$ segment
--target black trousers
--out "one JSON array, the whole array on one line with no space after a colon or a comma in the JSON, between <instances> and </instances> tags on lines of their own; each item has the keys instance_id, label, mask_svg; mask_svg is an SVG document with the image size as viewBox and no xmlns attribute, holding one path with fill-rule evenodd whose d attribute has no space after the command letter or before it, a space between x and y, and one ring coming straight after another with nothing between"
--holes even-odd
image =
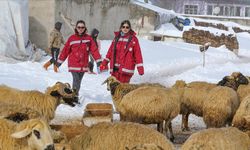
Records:
<instances>
[{"instance_id":1,"label":"black trousers","mask_svg":"<svg viewBox=\"0 0 250 150\"><path fill-rule=\"evenodd\" d=\"M50 60L51 64L52 64L56 65L57 63L58 58L60 50L61 49L57 48L52 47L51 49L51 53L52 57Z\"/></svg>"},{"instance_id":2,"label":"black trousers","mask_svg":"<svg viewBox=\"0 0 250 150\"><path fill-rule=\"evenodd\" d=\"M84 72L71 72L73 79L73 84L72 82L73 89L75 89L77 93L78 96L79 92L81 86L81 82L84 75Z\"/></svg>"},{"instance_id":3,"label":"black trousers","mask_svg":"<svg viewBox=\"0 0 250 150\"><path fill-rule=\"evenodd\" d=\"M89 55L90 60L88 64L88 65L90 72L93 72L94 64L94 57L93 59L92 55Z\"/></svg>"}]
</instances>

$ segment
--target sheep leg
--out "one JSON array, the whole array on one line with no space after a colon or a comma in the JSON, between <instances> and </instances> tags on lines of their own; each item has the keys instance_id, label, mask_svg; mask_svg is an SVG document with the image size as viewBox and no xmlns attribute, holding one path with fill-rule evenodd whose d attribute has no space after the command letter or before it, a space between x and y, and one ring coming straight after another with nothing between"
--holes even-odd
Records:
<instances>
[{"instance_id":1,"label":"sheep leg","mask_svg":"<svg viewBox=\"0 0 250 150\"><path fill-rule=\"evenodd\" d=\"M158 132L163 133L163 120L161 123L157 123L157 131L160 131Z\"/></svg>"},{"instance_id":2,"label":"sheep leg","mask_svg":"<svg viewBox=\"0 0 250 150\"><path fill-rule=\"evenodd\" d=\"M187 114L182 114L182 131L190 131L189 127L188 126L188 118L190 113L185 113Z\"/></svg>"},{"instance_id":3,"label":"sheep leg","mask_svg":"<svg viewBox=\"0 0 250 150\"><path fill-rule=\"evenodd\" d=\"M169 130L169 138L171 142L174 142L174 138L173 134L172 125L171 121L169 121L165 123L165 129L167 134Z\"/></svg>"}]
</instances>

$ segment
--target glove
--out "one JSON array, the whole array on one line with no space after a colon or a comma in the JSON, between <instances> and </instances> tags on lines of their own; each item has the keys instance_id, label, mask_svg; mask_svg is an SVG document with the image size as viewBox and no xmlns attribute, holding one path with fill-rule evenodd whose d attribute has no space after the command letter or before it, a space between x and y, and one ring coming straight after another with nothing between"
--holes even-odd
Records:
<instances>
[{"instance_id":1,"label":"glove","mask_svg":"<svg viewBox=\"0 0 250 150\"><path fill-rule=\"evenodd\" d=\"M137 68L139 75L143 75L144 73L144 67L142 66L141 66L137 67Z\"/></svg>"},{"instance_id":2,"label":"glove","mask_svg":"<svg viewBox=\"0 0 250 150\"><path fill-rule=\"evenodd\" d=\"M109 69L107 65L100 64L100 68L99 66L100 70L100 72L104 72L109 70L107 69Z\"/></svg>"}]
</instances>

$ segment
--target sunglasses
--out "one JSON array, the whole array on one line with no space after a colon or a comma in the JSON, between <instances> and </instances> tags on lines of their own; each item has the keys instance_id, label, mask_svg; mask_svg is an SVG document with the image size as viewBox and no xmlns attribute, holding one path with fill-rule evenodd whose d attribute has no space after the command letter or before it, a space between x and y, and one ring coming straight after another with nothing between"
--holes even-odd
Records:
<instances>
[{"instance_id":1,"label":"sunglasses","mask_svg":"<svg viewBox=\"0 0 250 150\"><path fill-rule=\"evenodd\" d=\"M78 26L77 29L84 29L86 27L82 26Z\"/></svg>"},{"instance_id":2,"label":"sunglasses","mask_svg":"<svg viewBox=\"0 0 250 150\"><path fill-rule=\"evenodd\" d=\"M125 29L130 29L130 27L128 26L122 26L123 29L127 28Z\"/></svg>"}]
</instances>

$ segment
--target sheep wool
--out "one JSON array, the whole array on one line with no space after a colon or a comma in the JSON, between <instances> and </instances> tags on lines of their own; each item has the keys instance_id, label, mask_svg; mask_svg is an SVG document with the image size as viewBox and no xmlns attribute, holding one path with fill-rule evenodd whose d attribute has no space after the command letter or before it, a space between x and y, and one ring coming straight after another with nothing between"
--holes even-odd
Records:
<instances>
[{"instance_id":1,"label":"sheep wool","mask_svg":"<svg viewBox=\"0 0 250 150\"><path fill-rule=\"evenodd\" d=\"M83 149L90 150L125 150L126 147L133 147L136 145L144 144L153 143L161 147L165 150L174 150L174 147L172 143L168 141L168 139L164 136L158 132L151 128L144 125L133 123L127 123L123 122L115 123L107 123L103 122L105 123L101 123L94 125L88 129L85 133L78 136L72 139L70 142L71 145L73 150L85 150Z\"/></svg>"},{"instance_id":2,"label":"sheep wool","mask_svg":"<svg viewBox=\"0 0 250 150\"><path fill-rule=\"evenodd\" d=\"M235 114L233 118L232 125L233 126L238 128L242 130L250 130L250 125L249 127L250 121L249 123L250 111L250 95L245 98L244 99L240 104L240 105Z\"/></svg>"},{"instance_id":3,"label":"sheep wool","mask_svg":"<svg viewBox=\"0 0 250 150\"><path fill-rule=\"evenodd\" d=\"M237 93L239 97L240 102L241 101L246 97L249 95L250 91L250 85L240 85L237 90Z\"/></svg>"},{"instance_id":4,"label":"sheep wool","mask_svg":"<svg viewBox=\"0 0 250 150\"><path fill-rule=\"evenodd\" d=\"M228 127L230 128L212 128L203 130L198 132L191 135L183 145L180 150L249 150L250 148L250 140L248 136L248 135L233 127Z\"/></svg>"},{"instance_id":5,"label":"sheep wool","mask_svg":"<svg viewBox=\"0 0 250 150\"><path fill-rule=\"evenodd\" d=\"M236 111L239 106L239 102L240 104L236 91L231 88L227 87L218 86L218 87L213 88L208 94L207 98L204 102L203 107L203 119L207 127L222 127L226 125L227 124L231 125L231 122Z\"/></svg>"},{"instance_id":6,"label":"sheep wool","mask_svg":"<svg viewBox=\"0 0 250 150\"><path fill-rule=\"evenodd\" d=\"M20 122L24 120L39 118L43 116L38 112L30 108L24 107L18 105L8 104L0 102L0 118L5 118L11 120L15 122Z\"/></svg>"},{"instance_id":7,"label":"sheep wool","mask_svg":"<svg viewBox=\"0 0 250 150\"><path fill-rule=\"evenodd\" d=\"M203 104L206 98L209 91L217 86L218 85L210 83L199 81L195 81L190 83L189 83L185 86L183 95L181 99L181 109L180 113L182 114L182 130L189 130L188 125L188 117L190 113L194 114L198 116L202 116L203 114L203 110L202 112L203 106Z\"/></svg>"}]
</instances>

